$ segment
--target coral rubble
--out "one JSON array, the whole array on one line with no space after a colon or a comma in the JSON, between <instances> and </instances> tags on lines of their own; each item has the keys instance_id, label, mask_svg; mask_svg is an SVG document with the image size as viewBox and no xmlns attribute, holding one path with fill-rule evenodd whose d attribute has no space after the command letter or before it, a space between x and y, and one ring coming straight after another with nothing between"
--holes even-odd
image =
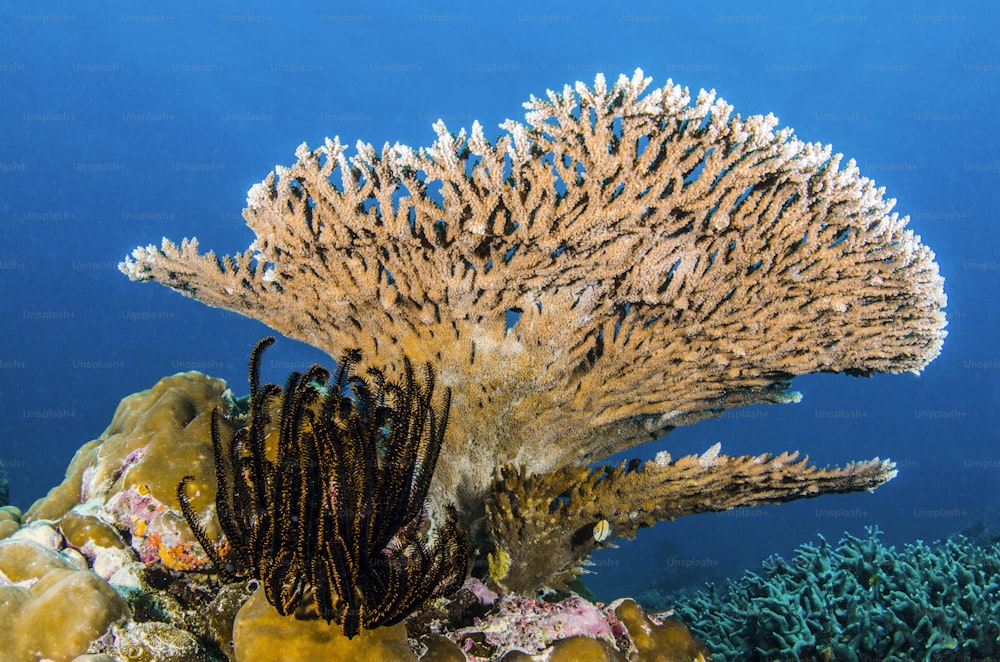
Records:
<instances>
[{"instance_id":1,"label":"coral rubble","mask_svg":"<svg viewBox=\"0 0 1000 662\"><path fill-rule=\"evenodd\" d=\"M492 595L487 606L475 599L463 608L477 615L463 625L460 617L420 622L420 632L440 633L444 639L457 645L465 655L456 659L477 660L662 660L666 662L704 662L710 658L707 650L695 639L684 625L667 614L650 615L631 599L621 599L609 604L593 603L579 596L570 596L553 602L511 594ZM428 651L453 650L451 646L422 634L417 641L429 642ZM469 580L464 590L468 593L482 596L482 587L477 585L477 580Z\"/></svg>"}]
</instances>

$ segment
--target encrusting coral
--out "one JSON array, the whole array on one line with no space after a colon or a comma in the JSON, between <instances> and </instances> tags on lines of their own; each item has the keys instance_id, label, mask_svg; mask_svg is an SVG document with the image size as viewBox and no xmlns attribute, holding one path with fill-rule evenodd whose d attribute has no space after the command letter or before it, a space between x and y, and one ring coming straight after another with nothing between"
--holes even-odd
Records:
<instances>
[{"instance_id":1,"label":"encrusting coral","mask_svg":"<svg viewBox=\"0 0 1000 662\"><path fill-rule=\"evenodd\" d=\"M176 491L187 522L219 571L235 580L251 578L261 582L267 599L283 617L294 612L309 589L321 619L338 622L349 639L364 629L396 624L430 599L455 592L465 579L467 558L466 541L451 513L436 529L432 545L425 544L423 529L429 524L425 500L441 446L448 417L448 393L440 410L431 405L435 379L429 366L423 384L416 380L407 362L404 383L394 384L372 368L372 384L351 372L352 354L343 355L336 377L315 364L304 375L293 371L284 388L259 382L261 355L276 339L267 336L256 345L250 358L250 411L229 441L222 439L218 409L213 413L211 426L217 488L214 511L225 538L214 544L187 494L196 477L185 476ZM277 429L276 454L269 458L267 439ZM270 415L280 401L280 415L272 426Z\"/></svg>"},{"instance_id":2,"label":"encrusting coral","mask_svg":"<svg viewBox=\"0 0 1000 662\"><path fill-rule=\"evenodd\" d=\"M454 502L478 549L489 550L486 512L497 469L510 464L532 477L582 466L735 406L795 400L787 390L790 377L817 371L855 373L918 371L939 353L945 333L943 282L931 252L892 210L894 201L826 146L801 142L772 116L741 118L711 92L700 92L693 104L687 90L671 83L658 90L639 71L609 86L603 77L528 101L527 123L505 122L506 133L491 143L478 123L456 135L437 122L437 140L427 149L359 144L353 157L337 138L314 150L300 145L295 166L281 167L249 191L244 217L257 237L247 250L232 257L199 254L197 240L137 248L120 267L133 280L156 280L212 306L234 310L336 355L339 347L359 347L365 360L387 365L390 375L402 375L405 357L436 366L439 382L453 391L452 419L430 493L438 505ZM873 488L892 476L891 466L877 460L840 469L840 479L793 462L780 467L789 481L815 484L798 494ZM508 553L528 558L548 556L552 549L521 540L505 542ZM741 494L752 504L755 490L774 493L767 473L747 476ZM633 476L636 494L655 491L662 472L642 471ZM615 532L629 531L628 522L605 516ZM657 509L641 502L621 505L624 511ZM728 461L717 465L719 480L729 480ZM576 533L564 530L559 545Z\"/></svg>"}]
</instances>

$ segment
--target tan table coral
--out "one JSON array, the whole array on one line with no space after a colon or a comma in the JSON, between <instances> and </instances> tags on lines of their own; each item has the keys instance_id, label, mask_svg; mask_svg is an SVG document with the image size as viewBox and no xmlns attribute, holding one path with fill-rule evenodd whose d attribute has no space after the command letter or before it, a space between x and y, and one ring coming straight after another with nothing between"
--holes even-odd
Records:
<instances>
[{"instance_id":1,"label":"tan table coral","mask_svg":"<svg viewBox=\"0 0 1000 662\"><path fill-rule=\"evenodd\" d=\"M526 124L508 120L505 134L491 143L478 123L456 135L437 122L437 141L428 149L358 144L353 157L337 138L315 151L300 145L295 166L281 167L250 191L244 217L257 239L233 258L199 253L196 239L139 248L120 267L133 280L155 280L208 304L236 311L338 356L346 347L361 348L364 362L399 371L403 356L437 366L439 383L453 390L452 415L432 494L441 503L457 501L465 522L480 539L496 471L506 464L535 477L595 461L737 405L794 400L787 388L790 377L819 371L857 373L918 371L939 353L945 333L943 282L932 255L870 180L826 146L801 142L772 116L742 118L712 92L701 92L692 103L687 89L671 84L654 90L640 71L609 86L603 77L528 101ZM769 500L875 487L895 475L891 464L877 460L821 472L783 456L769 461L767 472L745 472L738 492L717 505L710 490L697 505L701 511L752 503L758 474ZM686 481L691 472L655 466L628 478L633 495L672 479ZM755 459L718 457L706 463L718 480L699 474L697 488L725 483ZM547 552L524 539L493 542L522 557L547 557ZM624 516L653 504L619 503ZM588 516L594 525L611 516L593 511ZM614 530L629 530L628 521L610 521ZM576 529L554 536L567 544Z\"/></svg>"}]
</instances>

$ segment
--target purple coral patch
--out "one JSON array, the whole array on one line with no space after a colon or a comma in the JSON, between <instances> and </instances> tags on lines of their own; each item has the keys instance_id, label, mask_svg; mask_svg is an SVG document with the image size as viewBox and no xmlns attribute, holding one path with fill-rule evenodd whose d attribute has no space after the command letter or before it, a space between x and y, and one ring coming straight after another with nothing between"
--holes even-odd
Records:
<instances>
[{"instance_id":1,"label":"purple coral patch","mask_svg":"<svg viewBox=\"0 0 1000 662\"><path fill-rule=\"evenodd\" d=\"M475 625L455 631L454 637L459 646L468 651L472 649L473 637L481 637L497 650L497 655L501 656L510 651L519 650L529 654L539 653L556 641L576 636L583 636L603 640L612 645L617 643L610 617L602 607L577 596L567 598L559 602L551 603L532 598L504 594L498 604L484 619L477 619Z\"/></svg>"}]
</instances>

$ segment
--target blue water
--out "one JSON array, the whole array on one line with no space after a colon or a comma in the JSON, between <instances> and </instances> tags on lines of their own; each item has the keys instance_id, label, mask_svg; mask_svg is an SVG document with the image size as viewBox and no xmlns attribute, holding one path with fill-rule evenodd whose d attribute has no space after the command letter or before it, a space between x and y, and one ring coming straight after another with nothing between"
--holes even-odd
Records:
<instances>
[{"instance_id":1,"label":"blue water","mask_svg":"<svg viewBox=\"0 0 1000 662\"><path fill-rule=\"evenodd\" d=\"M567 83L642 69L660 86L669 77L694 89L713 87L743 115L772 112L805 140L831 143L883 186L938 256L949 297L949 334L942 355L919 376L807 376L794 382L805 398L797 405L749 408L677 432L629 455L648 457L665 447L676 457L718 443L730 454L799 449L821 464L888 455L900 463L900 476L873 494L826 497L756 510L687 518L641 532L637 540L598 554L593 586L603 598L637 591L653 581L672 588L737 574L773 552L785 553L820 532L832 539L877 523L890 543L940 537L1000 517L997 403L1000 398L997 285L1000 281L1000 182L998 5L990 2L919 3L773 2L757 10L744 3L585 2L507 3L508 8L436 3L351 4L290 2L249 5L233 2L154 4L108 2L92 13L71 2L7 5L0 15L0 212L0 462L10 476L12 501L25 507L59 482L76 448L103 432L122 396L149 387L161 376L193 367L226 379L243 393L248 350L268 330L256 322L203 306L158 285L132 284L115 267L135 245L196 235L204 247L231 254L252 240L240 217L247 189L278 164L291 164L296 146L338 134L344 142L429 144L439 116L454 130L479 120L494 138L503 119L522 117L521 101ZM269 353L264 377L280 381L289 368L329 358L287 338Z\"/></svg>"}]
</instances>

